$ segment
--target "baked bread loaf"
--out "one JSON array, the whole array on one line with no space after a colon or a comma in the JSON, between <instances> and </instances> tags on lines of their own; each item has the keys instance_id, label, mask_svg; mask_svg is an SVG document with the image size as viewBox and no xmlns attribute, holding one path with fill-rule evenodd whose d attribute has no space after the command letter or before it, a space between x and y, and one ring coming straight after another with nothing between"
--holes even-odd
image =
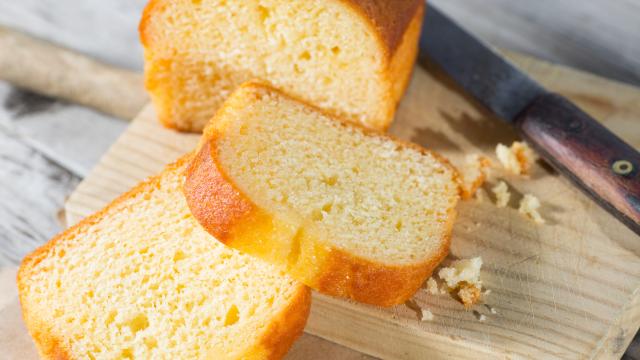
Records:
<instances>
[{"instance_id":1,"label":"baked bread loaf","mask_svg":"<svg viewBox=\"0 0 640 360\"><path fill-rule=\"evenodd\" d=\"M416 56L418 39L424 10L424 0L335 0L313 1L253 0L234 1L218 0L151 0L146 7L139 27L141 40L145 50L145 69L146 85L163 124L184 131L200 131L231 92L242 83L254 79L259 79L343 118L358 122L370 128L385 129L391 122L397 105L407 85Z\"/></svg>"},{"instance_id":2,"label":"baked bread loaf","mask_svg":"<svg viewBox=\"0 0 640 360\"><path fill-rule=\"evenodd\" d=\"M242 86L230 97L205 130L197 155L188 169L184 189L189 207L201 224L221 242L279 265L300 281L324 293L382 306L399 304L411 297L447 253L459 192L457 172L442 158L413 144L401 142L345 122L341 122L266 85L251 83Z\"/></svg>"},{"instance_id":3,"label":"baked bread loaf","mask_svg":"<svg viewBox=\"0 0 640 360\"><path fill-rule=\"evenodd\" d=\"M310 308L310 294L308 289L271 265L239 253L219 243L203 230L190 214L182 192L183 175L189 156L166 169L161 175L139 185L104 209L61 234L24 259L19 271L18 284L25 323L37 346L40 356L46 359L280 359L302 331Z\"/></svg>"}]
</instances>

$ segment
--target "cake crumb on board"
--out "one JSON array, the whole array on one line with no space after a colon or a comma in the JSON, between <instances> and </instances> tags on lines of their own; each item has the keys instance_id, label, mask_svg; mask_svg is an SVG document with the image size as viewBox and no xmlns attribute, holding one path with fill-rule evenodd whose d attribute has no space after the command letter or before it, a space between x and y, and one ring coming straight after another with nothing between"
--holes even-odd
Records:
<instances>
[{"instance_id":1,"label":"cake crumb on board","mask_svg":"<svg viewBox=\"0 0 640 360\"><path fill-rule=\"evenodd\" d=\"M480 270L483 262L480 257L453 261L448 267L444 267L439 270L438 275L445 283L451 293L455 294L461 303L468 309L475 304L479 303L482 297L482 283L480 279Z\"/></svg>"},{"instance_id":2,"label":"cake crumb on board","mask_svg":"<svg viewBox=\"0 0 640 360\"><path fill-rule=\"evenodd\" d=\"M500 181L491 189L496 198L496 206L499 208L503 208L507 206L509 202L511 197L511 193L509 191L508 186L505 181Z\"/></svg>"},{"instance_id":3,"label":"cake crumb on board","mask_svg":"<svg viewBox=\"0 0 640 360\"><path fill-rule=\"evenodd\" d=\"M545 220L542 217L538 211L541 205L541 204L538 198L530 194L525 194L523 198L521 199L520 204L518 211L522 214L527 217L533 221L537 224L544 224Z\"/></svg>"},{"instance_id":4,"label":"cake crumb on board","mask_svg":"<svg viewBox=\"0 0 640 360\"><path fill-rule=\"evenodd\" d=\"M500 163L505 170L516 175L527 175L535 159L534 151L524 142L515 141L510 147L499 143L496 148L496 155Z\"/></svg>"},{"instance_id":5,"label":"cake crumb on board","mask_svg":"<svg viewBox=\"0 0 640 360\"><path fill-rule=\"evenodd\" d=\"M473 154L466 156L464 165L461 170L462 186L462 199L471 199L479 188L483 185L487 177L487 170L491 167L491 162L487 157L476 154Z\"/></svg>"},{"instance_id":6,"label":"cake crumb on board","mask_svg":"<svg viewBox=\"0 0 640 360\"><path fill-rule=\"evenodd\" d=\"M430 310L426 309L422 309L422 314L421 321L431 321L434 319L434 315L433 314Z\"/></svg>"},{"instance_id":7,"label":"cake crumb on board","mask_svg":"<svg viewBox=\"0 0 640 360\"><path fill-rule=\"evenodd\" d=\"M465 307L468 308L475 304L479 303L481 296L481 291L480 287L474 284L471 284L464 282L458 286L457 295Z\"/></svg>"},{"instance_id":8,"label":"cake crumb on board","mask_svg":"<svg viewBox=\"0 0 640 360\"><path fill-rule=\"evenodd\" d=\"M437 295L440 294L440 290L437 283L433 277L431 277L427 280L426 287L427 291L431 294L433 295Z\"/></svg>"}]
</instances>

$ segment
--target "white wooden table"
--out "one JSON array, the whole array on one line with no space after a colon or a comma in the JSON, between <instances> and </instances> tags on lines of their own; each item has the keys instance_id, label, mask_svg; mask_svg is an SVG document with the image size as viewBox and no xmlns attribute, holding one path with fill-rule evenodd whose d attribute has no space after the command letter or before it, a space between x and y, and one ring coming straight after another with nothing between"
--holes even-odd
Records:
<instances>
[{"instance_id":1,"label":"white wooden table","mask_svg":"<svg viewBox=\"0 0 640 360\"><path fill-rule=\"evenodd\" d=\"M64 199L126 126L125 122L82 107L22 91L0 81L0 268L16 266L24 255L62 229L60 212ZM432 2L480 36L494 45L585 70L604 76L640 86L640 0L540 0L536 1L492 0L433 0ZM136 70L142 67L142 55L137 36L137 23L145 0L0 0L0 24L18 29L73 49L114 65ZM636 338L624 356L630 359L640 359L640 339ZM365 358L355 353L352 358Z\"/></svg>"}]
</instances>

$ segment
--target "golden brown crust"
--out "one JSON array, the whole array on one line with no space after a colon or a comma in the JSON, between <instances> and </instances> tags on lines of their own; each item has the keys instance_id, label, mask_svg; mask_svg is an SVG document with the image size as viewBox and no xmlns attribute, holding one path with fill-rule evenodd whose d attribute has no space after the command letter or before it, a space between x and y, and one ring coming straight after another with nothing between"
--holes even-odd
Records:
<instances>
[{"instance_id":1,"label":"golden brown crust","mask_svg":"<svg viewBox=\"0 0 640 360\"><path fill-rule=\"evenodd\" d=\"M448 254L450 245L450 236L455 215L450 214L447 233L440 247L432 257L418 264L400 266L383 264L360 258L339 249L334 249L325 263L324 275L318 278L316 282L312 287L325 294L349 298L364 303L387 307L403 303L411 298L438 265Z\"/></svg>"},{"instance_id":2,"label":"golden brown crust","mask_svg":"<svg viewBox=\"0 0 640 360\"><path fill-rule=\"evenodd\" d=\"M340 0L346 5L350 6L355 10L369 22L371 22L373 26L377 31L384 44L389 56L394 53L401 43L406 30L417 12L424 7L424 0Z\"/></svg>"},{"instance_id":3,"label":"golden brown crust","mask_svg":"<svg viewBox=\"0 0 640 360\"><path fill-rule=\"evenodd\" d=\"M185 128L179 128L178 123L172 119L171 99L173 95L173 89L163 83L163 79L158 79L156 75L166 73L171 64L171 60L157 57L153 52L155 43L151 23L153 19L164 11L168 4L167 0L150 0L144 8L140 22L138 26L139 39L144 48L144 56L145 60L144 73L144 84L156 109L159 122L165 127L177 130L193 132L198 129Z\"/></svg>"},{"instance_id":4,"label":"golden brown crust","mask_svg":"<svg viewBox=\"0 0 640 360\"><path fill-rule=\"evenodd\" d=\"M416 59L418 55L418 42L423 21L425 7L422 1L413 18L409 24L403 36L401 43L393 53L390 61L387 81L391 84L390 95L392 100L390 106L388 120L385 125L384 130L388 129L391 124L397 108L409 84Z\"/></svg>"},{"instance_id":5,"label":"golden brown crust","mask_svg":"<svg viewBox=\"0 0 640 360\"><path fill-rule=\"evenodd\" d=\"M59 338L52 333L49 326L45 323L36 319L31 319L23 302L22 296L20 296L20 300L22 307L23 318L29 332L33 339L40 358L44 359L63 360L71 360L70 352L63 345ZM20 283L18 288L21 289Z\"/></svg>"},{"instance_id":6,"label":"golden brown crust","mask_svg":"<svg viewBox=\"0 0 640 360\"><path fill-rule=\"evenodd\" d=\"M456 211L452 209L448 217L445 233L439 248L426 259L419 263L403 265L391 265L360 258L343 250L334 248L325 257L324 265L326 270L308 285L325 294L353 299L359 302L386 307L401 304L410 299L434 270L447 255L449 251L451 234L456 215Z\"/></svg>"},{"instance_id":7,"label":"golden brown crust","mask_svg":"<svg viewBox=\"0 0 640 360\"><path fill-rule=\"evenodd\" d=\"M224 244L229 237L230 229L241 219L251 214L256 208L248 199L232 186L230 181L220 172L210 153L212 149L208 141L195 156L192 162L187 169L187 175L183 188L187 202L193 215L199 222L208 224L209 233ZM211 189L217 189L213 193Z\"/></svg>"},{"instance_id":8,"label":"golden brown crust","mask_svg":"<svg viewBox=\"0 0 640 360\"><path fill-rule=\"evenodd\" d=\"M274 229L286 227L271 214L260 208L238 189L219 163L214 148L219 131L225 131L222 117L228 109L238 105L231 97L210 123L218 125L206 128L201 147L187 171L184 190L187 203L195 217L206 230L228 245L276 264L286 267L291 275L308 286L328 295L344 297L365 303L382 306L390 306L402 303L410 298L448 253L451 233L456 215L455 209L450 210L446 227L440 247L431 257L415 264L399 265L386 264L361 258L338 248L328 246L314 234L304 233L300 236L300 230L293 230L286 234L300 237L303 244L298 246L302 249L293 263L288 259L290 243L276 237ZM399 140L364 127L335 119L341 126L357 128L368 135L394 141L402 146L413 148L425 154L431 154L452 172L454 181L459 185L459 177L455 168L444 158L415 144ZM257 82L250 82L241 86L241 91L248 91L248 96L265 91L272 92L289 99L297 100L267 85ZM326 112L307 105L328 116ZM224 214L220 219L217 214Z\"/></svg>"},{"instance_id":9,"label":"golden brown crust","mask_svg":"<svg viewBox=\"0 0 640 360\"><path fill-rule=\"evenodd\" d=\"M142 15L141 20L138 26L138 30L141 43L146 48L150 48L153 44L151 43L152 35L149 31L150 29L150 23L152 19L153 15L157 14L162 12L166 6L166 0L150 0L144 8Z\"/></svg>"}]
</instances>

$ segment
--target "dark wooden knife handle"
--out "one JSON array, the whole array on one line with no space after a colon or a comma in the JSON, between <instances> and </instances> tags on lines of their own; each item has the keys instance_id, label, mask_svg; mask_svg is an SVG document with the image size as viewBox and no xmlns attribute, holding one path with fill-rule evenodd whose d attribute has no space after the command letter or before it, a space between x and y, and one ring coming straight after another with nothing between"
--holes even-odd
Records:
<instances>
[{"instance_id":1,"label":"dark wooden knife handle","mask_svg":"<svg viewBox=\"0 0 640 360\"><path fill-rule=\"evenodd\" d=\"M583 111L560 95L550 93L539 96L517 117L516 125L524 139L535 148L542 157L550 163L561 173L568 177L596 201L635 232L640 235L640 153Z\"/></svg>"}]
</instances>

